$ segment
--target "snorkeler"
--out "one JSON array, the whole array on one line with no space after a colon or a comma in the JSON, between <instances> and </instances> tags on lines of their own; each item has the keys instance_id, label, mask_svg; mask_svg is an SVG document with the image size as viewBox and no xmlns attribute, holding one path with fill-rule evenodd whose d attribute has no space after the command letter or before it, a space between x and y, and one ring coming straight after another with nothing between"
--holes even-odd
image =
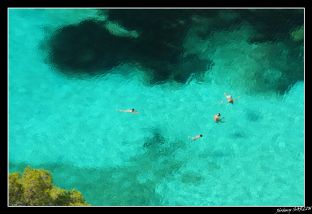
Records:
<instances>
[{"instance_id":1,"label":"snorkeler","mask_svg":"<svg viewBox=\"0 0 312 214\"><path fill-rule=\"evenodd\" d=\"M120 110L117 111L122 112L123 112L135 114L136 114L140 113L138 112L133 108L132 109Z\"/></svg>"},{"instance_id":2,"label":"snorkeler","mask_svg":"<svg viewBox=\"0 0 312 214\"><path fill-rule=\"evenodd\" d=\"M198 135L197 135L193 137L192 136L192 141L196 141L197 140L203 136L204 135L200 134Z\"/></svg>"},{"instance_id":3,"label":"snorkeler","mask_svg":"<svg viewBox=\"0 0 312 214\"><path fill-rule=\"evenodd\" d=\"M214 115L214 120L216 123L221 122L221 118L222 120L221 115L220 113L216 113L218 114Z\"/></svg>"}]
</instances>

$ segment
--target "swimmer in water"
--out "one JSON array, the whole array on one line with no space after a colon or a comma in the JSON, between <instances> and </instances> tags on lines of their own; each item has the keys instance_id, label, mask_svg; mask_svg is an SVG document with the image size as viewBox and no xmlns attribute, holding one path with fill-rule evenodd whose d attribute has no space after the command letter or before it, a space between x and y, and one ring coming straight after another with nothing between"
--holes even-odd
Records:
<instances>
[{"instance_id":1,"label":"swimmer in water","mask_svg":"<svg viewBox=\"0 0 312 214\"><path fill-rule=\"evenodd\" d=\"M122 112L135 114L138 114L140 112L137 112L133 107L132 109L120 110L117 111Z\"/></svg>"},{"instance_id":2,"label":"swimmer in water","mask_svg":"<svg viewBox=\"0 0 312 214\"><path fill-rule=\"evenodd\" d=\"M234 101L231 95L224 93L225 96L228 102L229 103L233 104L234 102Z\"/></svg>"},{"instance_id":3,"label":"swimmer in water","mask_svg":"<svg viewBox=\"0 0 312 214\"><path fill-rule=\"evenodd\" d=\"M224 93L224 94L226 98L228 103L234 104L234 100L232 96L228 94ZM240 98L241 97L237 97L236 100Z\"/></svg>"},{"instance_id":4,"label":"swimmer in water","mask_svg":"<svg viewBox=\"0 0 312 214\"><path fill-rule=\"evenodd\" d=\"M192 141L196 141L197 140L203 136L204 135L200 134L198 135L197 135L193 137L192 136Z\"/></svg>"},{"instance_id":5,"label":"swimmer in water","mask_svg":"<svg viewBox=\"0 0 312 214\"><path fill-rule=\"evenodd\" d=\"M218 114L214 115L214 120L216 123L221 122L221 118L222 120L221 115L220 113L216 113Z\"/></svg>"}]
</instances>

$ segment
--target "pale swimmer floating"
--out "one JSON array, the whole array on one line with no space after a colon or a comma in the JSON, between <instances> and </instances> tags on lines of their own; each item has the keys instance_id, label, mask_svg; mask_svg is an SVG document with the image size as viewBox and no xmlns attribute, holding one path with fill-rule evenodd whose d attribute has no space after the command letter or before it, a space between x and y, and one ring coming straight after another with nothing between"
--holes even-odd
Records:
<instances>
[{"instance_id":1,"label":"pale swimmer floating","mask_svg":"<svg viewBox=\"0 0 312 214\"><path fill-rule=\"evenodd\" d=\"M204 135L200 134L198 135L197 135L193 137L189 136L189 139L190 137L192 141L195 141L203 137L203 136Z\"/></svg>"},{"instance_id":2,"label":"pale swimmer floating","mask_svg":"<svg viewBox=\"0 0 312 214\"><path fill-rule=\"evenodd\" d=\"M122 110L124 109L120 109L117 111L122 112L135 114L139 114L138 110L137 112L134 108L130 109L126 109Z\"/></svg>"}]
</instances>

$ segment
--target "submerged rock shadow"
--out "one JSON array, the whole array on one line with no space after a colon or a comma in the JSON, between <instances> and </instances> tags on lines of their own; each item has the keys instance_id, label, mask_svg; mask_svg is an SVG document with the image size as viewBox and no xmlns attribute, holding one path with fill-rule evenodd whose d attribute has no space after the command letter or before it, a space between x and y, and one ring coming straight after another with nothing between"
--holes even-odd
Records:
<instances>
[{"instance_id":1,"label":"submerged rock shadow","mask_svg":"<svg viewBox=\"0 0 312 214\"><path fill-rule=\"evenodd\" d=\"M262 119L262 117L261 113L254 110L249 109L245 109L245 115L247 120L251 122L257 122Z\"/></svg>"},{"instance_id":2,"label":"submerged rock shadow","mask_svg":"<svg viewBox=\"0 0 312 214\"><path fill-rule=\"evenodd\" d=\"M157 134L152 137L152 141L161 140L160 147L156 150L154 143L151 143L151 139L147 139L146 144L147 151L141 155L135 156L122 166L102 168L81 168L66 164L56 163L52 164L30 165L35 168L42 168L50 170L57 185L68 188L75 188L82 192L87 202L93 205L124 206L139 206L162 205L162 196L156 192L156 186L182 167L183 162L175 159L173 154L180 148L184 146L179 143L171 143L163 141L164 138L161 135ZM29 164L25 163L10 163L11 169L15 171L22 170Z\"/></svg>"},{"instance_id":3,"label":"submerged rock shadow","mask_svg":"<svg viewBox=\"0 0 312 214\"><path fill-rule=\"evenodd\" d=\"M109 10L109 17L113 20L125 25L128 29L133 29L140 32L139 37L129 37L114 35L105 27L108 21L102 21L89 19L76 24L64 26L58 29L47 38L45 42L44 49L48 54L46 61L58 70L68 76L84 78L109 72L112 68L122 63L127 63L142 66L147 76L150 76L150 84L155 84L173 80L184 84L192 73L201 73L207 71L212 65L211 61L203 59L196 55L186 53L183 47L183 41L186 34L191 23L190 14L180 11L170 11L154 10L147 12L140 10L141 12L136 13L132 10ZM140 17L144 19L137 19L134 17ZM133 17L128 20L128 16Z\"/></svg>"}]
</instances>

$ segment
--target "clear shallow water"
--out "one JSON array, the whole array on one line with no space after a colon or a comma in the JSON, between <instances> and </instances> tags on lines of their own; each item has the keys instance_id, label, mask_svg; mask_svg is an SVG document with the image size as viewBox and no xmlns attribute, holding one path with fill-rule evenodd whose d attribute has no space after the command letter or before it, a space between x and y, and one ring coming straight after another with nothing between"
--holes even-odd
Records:
<instances>
[{"instance_id":1,"label":"clear shallow water","mask_svg":"<svg viewBox=\"0 0 312 214\"><path fill-rule=\"evenodd\" d=\"M247 64L257 69L257 60L245 60L245 56L252 53L252 45L248 45L242 36L240 41L230 41L228 46L220 42L213 45L216 51L207 50L208 42L190 44L195 38L189 37L185 45L191 50L203 49L202 56L206 54L215 61L215 66L200 79L190 79L188 84L168 83L153 86L144 84L145 77L141 69L128 65L120 65L107 75L83 80L79 79L66 78L44 62L43 54L39 47L46 33L58 25L76 23L88 17L97 17L95 10L80 11L70 10L51 11L47 10L10 10L9 15L9 52L9 151L10 171L21 170L26 164L51 170L55 184L65 188L75 188L83 193L87 201L93 205L169 205L240 206L244 205L275 206L303 206L304 134L304 82L299 81L291 87L287 93L280 95L271 91L272 86L261 83L262 86L271 89L263 93L251 93L245 78ZM234 105L220 104L225 91L240 97ZM134 107L141 113L134 115L120 113L115 110ZM224 116L225 123L215 124L212 119L214 114L219 112ZM188 137L203 133L204 138L191 143ZM235 47L235 43L239 52L245 50L244 54L233 55L229 47ZM227 33L232 36L239 32L246 31L247 26ZM229 67L234 69L238 72L229 72ZM267 48L257 45L263 51ZM215 37L210 41L216 41ZM126 71L128 75L122 75Z\"/></svg>"}]
</instances>

